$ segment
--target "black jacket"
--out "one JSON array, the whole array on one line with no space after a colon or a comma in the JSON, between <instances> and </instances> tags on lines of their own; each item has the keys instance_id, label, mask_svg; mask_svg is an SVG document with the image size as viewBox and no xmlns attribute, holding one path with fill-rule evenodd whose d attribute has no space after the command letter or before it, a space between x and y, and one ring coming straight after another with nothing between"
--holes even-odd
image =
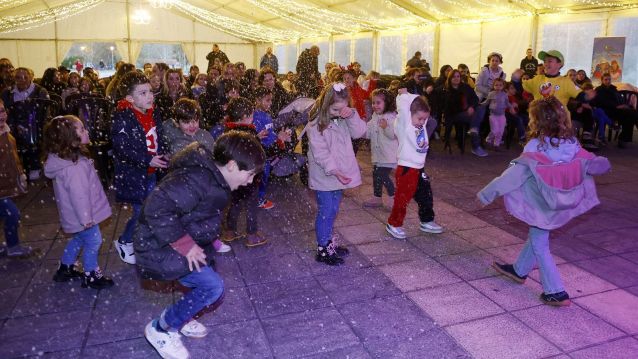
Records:
<instances>
[{"instance_id":1,"label":"black jacket","mask_svg":"<svg viewBox=\"0 0 638 359\"><path fill-rule=\"evenodd\" d=\"M444 111L446 118L450 118L457 114L467 110L470 107L476 107L478 104L478 98L474 90L468 85L464 83L460 83L457 89L451 87L445 89L443 97L444 97Z\"/></svg>"},{"instance_id":2,"label":"black jacket","mask_svg":"<svg viewBox=\"0 0 638 359\"><path fill-rule=\"evenodd\" d=\"M534 57L531 58L533 59L527 59L527 57L526 57L521 60L520 67L523 71L531 77L535 77L538 65L538 60Z\"/></svg>"},{"instance_id":3,"label":"black jacket","mask_svg":"<svg viewBox=\"0 0 638 359\"><path fill-rule=\"evenodd\" d=\"M161 280L175 280L190 273L186 259L169 245L188 234L198 246L204 250L208 263L212 262L214 252L213 241L220 236L223 211L230 198L230 187L213 161L212 153L202 145L195 142L178 153L171 161L169 172L148 197L144 204L134 236L134 246L137 263L146 278Z\"/></svg>"}]
</instances>

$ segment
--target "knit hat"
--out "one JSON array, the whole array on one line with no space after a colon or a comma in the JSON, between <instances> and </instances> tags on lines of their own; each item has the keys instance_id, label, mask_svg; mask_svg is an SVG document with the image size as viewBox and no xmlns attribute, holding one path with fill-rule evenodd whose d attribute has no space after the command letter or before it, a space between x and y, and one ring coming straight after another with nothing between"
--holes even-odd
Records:
<instances>
[{"instance_id":1,"label":"knit hat","mask_svg":"<svg viewBox=\"0 0 638 359\"><path fill-rule=\"evenodd\" d=\"M538 58L543 61L545 61L545 58L549 56L549 57L553 57L557 59L562 63L564 63L564 58L562 54L562 53L557 50L550 50L548 51L540 51L538 55Z\"/></svg>"}]
</instances>

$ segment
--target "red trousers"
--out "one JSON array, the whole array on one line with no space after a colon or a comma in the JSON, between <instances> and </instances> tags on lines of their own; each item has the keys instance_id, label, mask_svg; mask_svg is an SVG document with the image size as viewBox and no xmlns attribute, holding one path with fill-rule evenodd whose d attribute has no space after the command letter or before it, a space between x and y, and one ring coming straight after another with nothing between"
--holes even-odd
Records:
<instances>
[{"instance_id":1,"label":"red trousers","mask_svg":"<svg viewBox=\"0 0 638 359\"><path fill-rule=\"evenodd\" d=\"M429 179L423 170L402 166L398 166L395 173L396 191L392 211L388 220L388 224L397 227L401 227L405 218L408 204L413 197L418 205L419 218L421 222L429 222L434 220L433 201L432 192Z\"/></svg>"}]
</instances>

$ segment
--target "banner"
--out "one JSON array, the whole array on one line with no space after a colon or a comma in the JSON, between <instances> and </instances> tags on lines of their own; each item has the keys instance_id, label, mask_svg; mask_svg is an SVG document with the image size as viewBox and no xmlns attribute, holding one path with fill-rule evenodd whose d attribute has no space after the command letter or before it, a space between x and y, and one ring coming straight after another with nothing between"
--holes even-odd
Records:
<instances>
[{"instance_id":1,"label":"banner","mask_svg":"<svg viewBox=\"0 0 638 359\"><path fill-rule=\"evenodd\" d=\"M604 73L609 73L611 76L612 82L621 82L625 48L625 37L603 37L599 38L594 38L593 54L592 61L592 79L593 83L598 84L601 82L601 78Z\"/></svg>"}]
</instances>

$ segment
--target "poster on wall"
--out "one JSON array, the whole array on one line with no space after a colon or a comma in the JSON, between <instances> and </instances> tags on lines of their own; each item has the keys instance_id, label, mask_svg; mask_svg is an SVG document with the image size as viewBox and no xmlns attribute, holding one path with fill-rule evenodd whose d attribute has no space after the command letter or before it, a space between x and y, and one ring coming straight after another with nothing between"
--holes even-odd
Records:
<instances>
[{"instance_id":1,"label":"poster on wall","mask_svg":"<svg viewBox=\"0 0 638 359\"><path fill-rule=\"evenodd\" d=\"M592 63L592 81L597 84L601 83L601 78L604 73L610 73L612 82L621 82L625 47L625 37L600 37L594 39Z\"/></svg>"}]
</instances>

